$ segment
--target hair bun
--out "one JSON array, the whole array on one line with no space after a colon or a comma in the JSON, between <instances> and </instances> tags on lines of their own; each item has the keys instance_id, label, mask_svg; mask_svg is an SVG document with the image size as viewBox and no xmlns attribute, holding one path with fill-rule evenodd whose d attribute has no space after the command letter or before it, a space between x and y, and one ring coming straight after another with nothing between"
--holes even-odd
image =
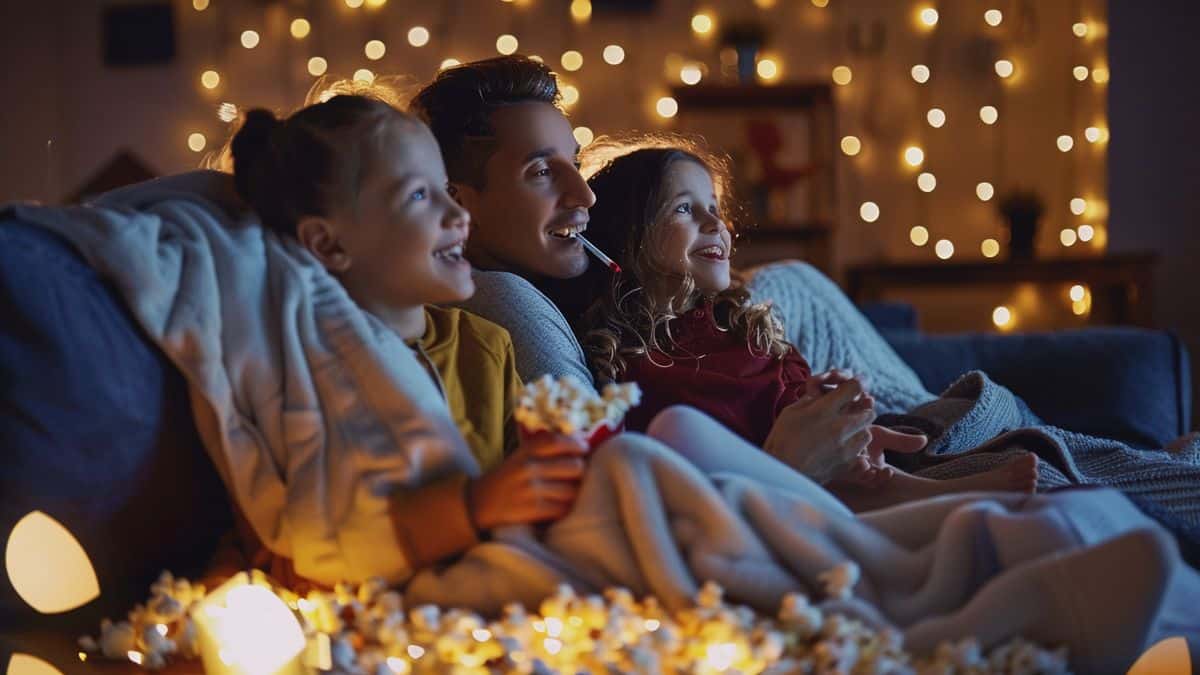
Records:
<instances>
[{"instance_id":1,"label":"hair bun","mask_svg":"<svg viewBox=\"0 0 1200 675\"><path fill-rule=\"evenodd\" d=\"M270 110L255 107L246 113L241 127L235 135L230 146L233 162L235 185L239 196L248 203L254 204L251 186L255 170L268 152L272 133L281 126L282 122Z\"/></svg>"}]
</instances>

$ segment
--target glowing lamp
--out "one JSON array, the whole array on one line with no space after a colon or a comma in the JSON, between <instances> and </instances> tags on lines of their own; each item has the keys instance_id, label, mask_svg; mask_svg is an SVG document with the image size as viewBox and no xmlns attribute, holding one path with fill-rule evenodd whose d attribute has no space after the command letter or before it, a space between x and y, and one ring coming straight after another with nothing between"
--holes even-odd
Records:
<instances>
[{"instance_id":1,"label":"glowing lamp","mask_svg":"<svg viewBox=\"0 0 1200 675\"><path fill-rule=\"evenodd\" d=\"M954 248L953 243L945 239L941 239L935 245L935 253L938 258L943 260L950 259L954 253Z\"/></svg>"},{"instance_id":2,"label":"glowing lamp","mask_svg":"<svg viewBox=\"0 0 1200 675\"><path fill-rule=\"evenodd\" d=\"M709 15L702 13L698 13L692 17L691 24L692 30L699 35L705 35L711 32L713 28L713 20Z\"/></svg>"},{"instance_id":3,"label":"glowing lamp","mask_svg":"<svg viewBox=\"0 0 1200 675\"><path fill-rule=\"evenodd\" d=\"M999 242L996 239L988 238L981 243L981 252L985 258L994 258L999 254L1000 248Z\"/></svg>"},{"instance_id":4,"label":"glowing lamp","mask_svg":"<svg viewBox=\"0 0 1200 675\"><path fill-rule=\"evenodd\" d=\"M292 610L267 586L253 583L245 572L241 572L208 595L192 615L196 628L205 673L224 675L300 675L306 672L303 658L306 644L304 633Z\"/></svg>"},{"instance_id":5,"label":"glowing lamp","mask_svg":"<svg viewBox=\"0 0 1200 675\"><path fill-rule=\"evenodd\" d=\"M602 57L605 62L610 65L619 65L625 60L625 50L619 45L613 44L605 47L602 53Z\"/></svg>"},{"instance_id":6,"label":"glowing lamp","mask_svg":"<svg viewBox=\"0 0 1200 675\"><path fill-rule=\"evenodd\" d=\"M1007 78L1013 75L1015 69L1013 64L1010 60L1002 59L995 62L995 72L1002 78Z\"/></svg>"},{"instance_id":7,"label":"glowing lamp","mask_svg":"<svg viewBox=\"0 0 1200 675\"><path fill-rule=\"evenodd\" d=\"M308 36L311 31L311 25L309 21L303 18L295 18L290 25L290 32L293 37L297 39L302 39Z\"/></svg>"},{"instance_id":8,"label":"glowing lamp","mask_svg":"<svg viewBox=\"0 0 1200 675\"><path fill-rule=\"evenodd\" d=\"M371 60L380 60L386 53L386 44L378 39L368 41L364 47L364 53L367 58Z\"/></svg>"},{"instance_id":9,"label":"glowing lamp","mask_svg":"<svg viewBox=\"0 0 1200 675\"><path fill-rule=\"evenodd\" d=\"M931 108L927 114L927 121L931 127L940 128L946 123L946 114L941 108Z\"/></svg>"},{"instance_id":10,"label":"glowing lamp","mask_svg":"<svg viewBox=\"0 0 1200 675\"><path fill-rule=\"evenodd\" d=\"M574 50L570 50L562 54L561 61L563 67L568 71L577 71L583 66L583 55L579 52Z\"/></svg>"},{"instance_id":11,"label":"glowing lamp","mask_svg":"<svg viewBox=\"0 0 1200 675\"><path fill-rule=\"evenodd\" d=\"M582 148L590 144L594 139L594 133L588 126L578 126L573 131L573 136Z\"/></svg>"},{"instance_id":12,"label":"glowing lamp","mask_svg":"<svg viewBox=\"0 0 1200 675\"><path fill-rule=\"evenodd\" d=\"M100 593L99 583L90 559L76 538L59 522L43 512L32 511L17 522L10 533L6 547L5 560L8 577L14 589L26 604L42 614L53 614L73 610L97 598Z\"/></svg>"},{"instance_id":13,"label":"glowing lamp","mask_svg":"<svg viewBox=\"0 0 1200 675\"><path fill-rule=\"evenodd\" d=\"M906 163L913 167L919 167L923 162L925 157L924 152L920 147L914 146L908 146L904 152L904 159Z\"/></svg>"},{"instance_id":14,"label":"glowing lamp","mask_svg":"<svg viewBox=\"0 0 1200 675\"><path fill-rule=\"evenodd\" d=\"M580 23L588 21L592 14L592 5L590 0L573 0L570 6L570 12L572 17L575 21Z\"/></svg>"},{"instance_id":15,"label":"glowing lamp","mask_svg":"<svg viewBox=\"0 0 1200 675\"><path fill-rule=\"evenodd\" d=\"M836 85L847 85L852 81L853 75L851 70L849 67L842 65L838 65L832 71L831 76Z\"/></svg>"},{"instance_id":16,"label":"glowing lamp","mask_svg":"<svg viewBox=\"0 0 1200 675\"><path fill-rule=\"evenodd\" d=\"M981 121L985 124L992 125L998 121L998 109L989 105L981 107L979 113Z\"/></svg>"},{"instance_id":17,"label":"glowing lamp","mask_svg":"<svg viewBox=\"0 0 1200 675\"><path fill-rule=\"evenodd\" d=\"M1001 11L997 9L990 9L984 12L984 21L990 26L995 27L1001 24L1003 19L1003 15Z\"/></svg>"},{"instance_id":18,"label":"glowing lamp","mask_svg":"<svg viewBox=\"0 0 1200 675\"><path fill-rule=\"evenodd\" d=\"M924 64L918 64L913 66L910 72L912 79L918 83L923 84L927 82L930 79L931 73L930 69Z\"/></svg>"},{"instance_id":19,"label":"glowing lamp","mask_svg":"<svg viewBox=\"0 0 1200 675\"><path fill-rule=\"evenodd\" d=\"M1011 309L1005 306L997 306L993 311L992 316L992 320L995 326L999 328L1003 328L1007 327L1011 324L1013 317L1013 313Z\"/></svg>"},{"instance_id":20,"label":"glowing lamp","mask_svg":"<svg viewBox=\"0 0 1200 675\"><path fill-rule=\"evenodd\" d=\"M20 653L13 653L8 664L6 675L63 675L60 671L50 664L38 658L28 654Z\"/></svg>"},{"instance_id":21,"label":"glowing lamp","mask_svg":"<svg viewBox=\"0 0 1200 675\"><path fill-rule=\"evenodd\" d=\"M979 182L976 187L976 196L982 201L989 201L994 195L994 186L989 182Z\"/></svg>"},{"instance_id":22,"label":"glowing lamp","mask_svg":"<svg viewBox=\"0 0 1200 675\"><path fill-rule=\"evenodd\" d=\"M683 83L689 85L694 85L700 82L703 76L703 72L697 64L689 64L682 67L680 71L680 78Z\"/></svg>"},{"instance_id":23,"label":"glowing lamp","mask_svg":"<svg viewBox=\"0 0 1200 675\"><path fill-rule=\"evenodd\" d=\"M678 103L673 97L660 97L656 103L656 111L658 115L664 118L670 118L675 116L678 111Z\"/></svg>"}]
</instances>

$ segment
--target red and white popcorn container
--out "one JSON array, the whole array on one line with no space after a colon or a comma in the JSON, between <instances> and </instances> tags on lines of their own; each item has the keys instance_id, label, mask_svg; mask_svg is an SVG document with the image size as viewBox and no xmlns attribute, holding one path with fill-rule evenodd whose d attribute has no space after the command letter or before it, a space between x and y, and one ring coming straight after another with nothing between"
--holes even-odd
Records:
<instances>
[{"instance_id":1,"label":"red and white popcorn container","mask_svg":"<svg viewBox=\"0 0 1200 675\"><path fill-rule=\"evenodd\" d=\"M635 383L609 384L599 393L571 376L556 378L546 375L525 385L518 396L514 414L522 440L543 433L553 433L577 438L590 449L594 449L609 438L623 431L625 413L640 401L640 390Z\"/></svg>"}]
</instances>

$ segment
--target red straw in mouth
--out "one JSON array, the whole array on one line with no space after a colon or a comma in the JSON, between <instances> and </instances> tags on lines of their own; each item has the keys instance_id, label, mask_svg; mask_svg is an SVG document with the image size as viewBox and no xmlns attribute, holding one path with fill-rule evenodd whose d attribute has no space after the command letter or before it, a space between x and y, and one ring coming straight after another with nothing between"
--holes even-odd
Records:
<instances>
[{"instance_id":1,"label":"red straw in mouth","mask_svg":"<svg viewBox=\"0 0 1200 675\"><path fill-rule=\"evenodd\" d=\"M621 269L619 265L605 254L597 247L581 235L575 234L576 237L584 247L611 270L615 273L620 273Z\"/></svg>"}]
</instances>

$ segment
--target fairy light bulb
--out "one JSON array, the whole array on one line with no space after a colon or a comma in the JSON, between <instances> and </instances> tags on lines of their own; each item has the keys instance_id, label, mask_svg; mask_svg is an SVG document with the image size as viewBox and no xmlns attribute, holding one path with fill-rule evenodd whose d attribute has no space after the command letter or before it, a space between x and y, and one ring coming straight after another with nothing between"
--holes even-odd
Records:
<instances>
[{"instance_id":1,"label":"fairy light bulb","mask_svg":"<svg viewBox=\"0 0 1200 675\"><path fill-rule=\"evenodd\" d=\"M307 19L301 18L295 18L290 25L290 34L296 39L303 39L309 35L311 31L311 24Z\"/></svg>"},{"instance_id":2,"label":"fairy light bulb","mask_svg":"<svg viewBox=\"0 0 1200 675\"><path fill-rule=\"evenodd\" d=\"M386 44L380 40L369 40L364 46L364 55L370 60L380 60L386 53Z\"/></svg>"},{"instance_id":3,"label":"fairy light bulb","mask_svg":"<svg viewBox=\"0 0 1200 675\"><path fill-rule=\"evenodd\" d=\"M1071 286L1068 292L1068 298L1074 302L1079 302L1083 300L1087 291L1084 286L1076 283L1075 285Z\"/></svg>"},{"instance_id":4,"label":"fairy light bulb","mask_svg":"<svg viewBox=\"0 0 1200 675\"><path fill-rule=\"evenodd\" d=\"M919 16L921 23L928 27L936 26L939 20L939 14L937 10L930 7L928 7L920 10Z\"/></svg>"},{"instance_id":5,"label":"fairy light bulb","mask_svg":"<svg viewBox=\"0 0 1200 675\"><path fill-rule=\"evenodd\" d=\"M495 45L498 52L503 55L511 55L517 51L519 43L516 37L510 34L503 34L497 38Z\"/></svg>"},{"instance_id":6,"label":"fairy light bulb","mask_svg":"<svg viewBox=\"0 0 1200 675\"><path fill-rule=\"evenodd\" d=\"M369 84L374 82L375 75L371 70L364 68L355 71L353 75L353 81L362 82Z\"/></svg>"},{"instance_id":7,"label":"fairy light bulb","mask_svg":"<svg viewBox=\"0 0 1200 675\"><path fill-rule=\"evenodd\" d=\"M997 9L990 9L984 12L984 20L990 27L997 27L1003 22L1003 15L1001 11Z\"/></svg>"},{"instance_id":8,"label":"fairy light bulb","mask_svg":"<svg viewBox=\"0 0 1200 675\"><path fill-rule=\"evenodd\" d=\"M1071 213L1077 215L1081 215L1087 210L1087 202L1084 198L1078 197L1070 199L1069 206Z\"/></svg>"},{"instance_id":9,"label":"fairy light bulb","mask_svg":"<svg viewBox=\"0 0 1200 675\"><path fill-rule=\"evenodd\" d=\"M219 73L214 70L206 70L201 76L201 82L204 87L208 89L215 89L219 84L221 79Z\"/></svg>"},{"instance_id":10,"label":"fairy light bulb","mask_svg":"<svg viewBox=\"0 0 1200 675\"><path fill-rule=\"evenodd\" d=\"M1086 37L1089 31L1088 25L1083 22L1078 22L1073 24L1072 29L1072 33L1077 37L1081 38Z\"/></svg>"},{"instance_id":11,"label":"fairy light bulb","mask_svg":"<svg viewBox=\"0 0 1200 675\"><path fill-rule=\"evenodd\" d=\"M407 32L407 40L410 45L414 47L422 47L429 43L430 37L430 33L428 29L423 26L414 26Z\"/></svg>"},{"instance_id":12,"label":"fairy light bulb","mask_svg":"<svg viewBox=\"0 0 1200 675\"><path fill-rule=\"evenodd\" d=\"M811 0L811 4L815 7L820 8L824 8L828 6L830 0Z\"/></svg>"},{"instance_id":13,"label":"fairy light bulb","mask_svg":"<svg viewBox=\"0 0 1200 675\"><path fill-rule=\"evenodd\" d=\"M663 118L672 118L678 113L678 102L673 98L665 95L657 100L655 108L658 115Z\"/></svg>"},{"instance_id":14,"label":"fairy light bulb","mask_svg":"<svg viewBox=\"0 0 1200 675\"><path fill-rule=\"evenodd\" d=\"M694 85L700 82L703 76L702 70L696 64L686 64L680 70L680 80L685 84L690 85Z\"/></svg>"},{"instance_id":15,"label":"fairy light bulb","mask_svg":"<svg viewBox=\"0 0 1200 675\"><path fill-rule=\"evenodd\" d=\"M362 7L364 3L364 0L344 0L347 7L352 9L356 9Z\"/></svg>"},{"instance_id":16,"label":"fairy light bulb","mask_svg":"<svg viewBox=\"0 0 1200 675\"><path fill-rule=\"evenodd\" d=\"M446 58L441 62L439 66L439 70L445 70L456 66L461 65L461 61L455 58Z\"/></svg>"},{"instance_id":17,"label":"fairy light bulb","mask_svg":"<svg viewBox=\"0 0 1200 675\"><path fill-rule=\"evenodd\" d=\"M321 76L327 71L328 65L327 60L319 56L314 56L309 59L307 63L308 72L313 76Z\"/></svg>"},{"instance_id":18,"label":"fairy light bulb","mask_svg":"<svg viewBox=\"0 0 1200 675\"><path fill-rule=\"evenodd\" d=\"M948 239L940 239L935 245L935 254L939 259L946 260L950 259L954 253L954 246Z\"/></svg>"},{"instance_id":19,"label":"fairy light bulb","mask_svg":"<svg viewBox=\"0 0 1200 675\"><path fill-rule=\"evenodd\" d=\"M1008 78L1012 76L1015 69L1013 63L1007 59L1001 59L996 61L994 65L995 71L1000 78Z\"/></svg>"},{"instance_id":20,"label":"fairy light bulb","mask_svg":"<svg viewBox=\"0 0 1200 675\"><path fill-rule=\"evenodd\" d=\"M1013 317L1013 311L1008 307L1003 305L995 307L992 313L992 320L994 325L999 328L1005 328L1011 324Z\"/></svg>"},{"instance_id":21,"label":"fairy light bulb","mask_svg":"<svg viewBox=\"0 0 1200 675\"><path fill-rule=\"evenodd\" d=\"M579 126L574 129L573 132L574 137L581 147L585 147L594 141L594 133L588 126Z\"/></svg>"},{"instance_id":22,"label":"fairy light bulb","mask_svg":"<svg viewBox=\"0 0 1200 675\"><path fill-rule=\"evenodd\" d=\"M187 144L190 150L194 152L199 152L203 151L207 144L207 140L203 133L193 132L187 137Z\"/></svg>"},{"instance_id":23,"label":"fairy light bulb","mask_svg":"<svg viewBox=\"0 0 1200 675\"><path fill-rule=\"evenodd\" d=\"M592 15L592 3L588 0L573 0L570 6L570 13L573 19L578 23L588 22Z\"/></svg>"},{"instance_id":24,"label":"fairy light bulb","mask_svg":"<svg viewBox=\"0 0 1200 675\"><path fill-rule=\"evenodd\" d=\"M1056 142L1057 148L1062 152L1069 152L1074 146L1074 141L1072 136L1064 134L1057 137Z\"/></svg>"},{"instance_id":25,"label":"fairy light bulb","mask_svg":"<svg viewBox=\"0 0 1200 675\"><path fill-rule=\"evenodd\" d=\"M605 47L602 54L602 57L605 62L610 65L619 65L625 60L625 51L621 46L614 44Z\"/></svg>"},{"instance_id":26,"label":"fairy light bulb","mask_svg":"<svg viewBox=\"0 0 1200 675\"><path fill-rule=\"evenodd\" d=\"M910 241L914 246L923 247L929 242L929 234L928 229L923 226L918 225L911 228L909 235Z\"/></svg>"},{"instance_id":27,"label":"fairy light bulb","mask_svg":"<svg viewBox=\"0 0 1200 675\"><path fill-rule=\"evenodd\" d=\"M1072 247L1076 242L1078 237L1074 229L1070 228L1065 228L1060 231L1060 241L1064 247Z\"/></svg>"},{"instance_id":28,"label":"fairy light bulb","mask_svg":"<svg viewBox=\"0 0 1200 675\"><path fill-rule=\"evenodd\" d=\"M572 85L564 85L560 90L561 99L564 104L568 106L572 106L578 102L580 95L578 88Z\"/></svg>"},{"instance_id":29,"label":"fairy light bulb","mask_svg":"<svg viewBox=\"0 0 1200 675\"><path fill-rule=\"evenodd\" d=\"M193 8L197 11L203 11L208 8L210 3L209 0L193 0L192 4Z\"/></svg>"},{"instance_id":30,"label":"fairy light bulb","mask_svg":"<svg viewBox=\"0 0 1200 675\"><path fill-rule=\"evenodd\" d=\"M862 145L860 140L858 137L851 135L847 135L842 138L840 142L840 146L843 153L848 156L855 156L861 151Z\"/></svg>"},{"instance_id":31,"label":"fairy light bulb","mask_svg":"<svg viewBox=\"0 0 1200 675\"><path fill-rule=\"evenodd\" d=\"M996 239L988 238L981 243L981 253L986 258L994 258L999 254L1000 248L999 242Z\"/></svg>"},{"instance_id":32,"label":"fairy light bulb","mask_svg":"<svg viewBox=\"0 0 1200 675\"><path fill-rule=\"evenodd\" d=\"M247 49L254 49L260 42L260 36L255 30L246 30L241 33L240 40L243 47Z\"/></svg>"},{"instance_id":33,"label":"fairy light bulb","mask_svg":"<svg viewBox=\"0 0 1200 675\"><path fill-rule=\"evenodd\" d=\"M756 69L758 76L764 80L769 81L777 79L779 72L779 68L777 62L769 58L765 58L758 61Z\"/></svg>"},{"instance_id":34,"label":"fairy light bulb","mask_svg":"<svg viewBox=\"0 0 1200 675\"><path fill-rule=\"evenodd\" d=\"M868 223L872 223L878 220L881 212L879 207L875 202L869 201L861 203L859 211L861 219Z\"/></svg>"},{"instance_id":35,"label":"fairy light bulb","mask_svg":"<svg viewBox=\"0 0 1200 675\"><path fill-rule=\"evenodd\" d=\"M1077 229L1079 241L1088 242L1092 241L1095 235L1095 229L1090 224L1080 224Z\"/></svg>"},{"instance_id":36,"label":"fairy light bulb","mask_svg":"<svg viewBox=\"0 0 1200 675\"><path fill-rule=\"evenodd\" d=\"M1103 84L1108 82L1110 77L1108 69L1106 67L1100 66L1092 69L1092 77L1093 81L1099 84Z\"/></svg>"},{"instance_id":37,"label":"fairy light bulb","mask_svg":"<svg viewBox=\"0 0 1200 675\"><path fill-rule=\"evenodd\" d=\"M1085 66L1080 65L1074 67L1072 71L1073 77L1078 81L1082 82L1087 80L1090 74L1090 70Z\"/></svg>"},{"instance_id":38,"label":"fairy light bulb","mask_svg":"<svg viewBox=\"0 0 1200 675\"><path fill-rule=\"evenodd\" d=\"M980 108L979 115L981 120L984 124L991 125L995 124L998 120L998 110L993 106L988 105Z\"/></svg>"},{"instance_id":39,"label":"fairy light bulb","mask_svg":"<svg viewBox=\"0 0 1200 675\"><path fill-rule=\"evenodd\" d=\"M237 106L235 104L228 102L223 102L218 106L217 115L222 122L229 123L234 121L237 117L239 113Z\"/></svg>"},{"instance_id":40,"label":"fairy light bulb","mask_svg":"<svg viewBox=\"0 0 1200 675\"><path fill-rule=\"evenodd\" d=\"M931 192L936 188L937 182L935 175L929 172L924 172L918 175L917 180L918 188L923 192L927 193Z\"/></svg>"},{"instance_id":41,"label":"fairy light bulb","mask_svg":"<svg viewBox=\"0 0 1200 675\"><path fill-rule=\"evenodd\" d=\"M842 86L847 85L852 81L853 75L851 70L848 66L840 65L832 69L831 77L834 83Z\"/></svg>"},{"instance_id":42,"label":"fairy light bulb","mask_svg":"<svg viewBox=\"0 0 1200 675\"><path fill-rule=\"evenodd\" d=\"M926 118L929 125L934 128L940 128L946 123L946 114L941 108L932 108L927 113Z\"/></svg>"},{"instance_id":43,"label":"fairy light bulb","mask_svg":"<svg viewBox=\"0 0 1200 675\"><path fill-rule=\"evenodd\" d=\"M925 156L924 152L919 146L909 146L904 151L904 159L907 164L913 167L918 167L923 163Z\"/></svg>"},{"instance_id":44,"label":"fairy light bulb","mask_svg":"<svg viewBox=\"0 0 1200 675\"><path fill-rule=\"evenodd\" d=\"M913 80L920 84L924 84L930 79L931 73L930 69L925 64L917 64L912 67L910 73Z\"/></svg>"},{"instance_id":45,"label":"fairy light bulb","mask_svg":"<svg viewBox=\"0 0 1200 675\"><path fill-rule=\"evenodd\" d=\"M1102 130L1099 128L1094 126L1090 126L1085 129L1084 134L1085 139L1090 143L1096 143L1102 140L1103 136Z\"/></svg>"},{"instance_id":46,"label":"fairy light bulb","mask_svg":"<svg viewBox=\"0 0 1200 675\"><path fill-rule=\"evenodd\" d=\"M698 35L708 35L713 29L714 23L712 17L704 13L696 13L691 20L691 29Z\"/></svg>"},{"instance_id":47,"label":"fairy light bulb","mask_svg":"<svg viewBox=\"0 0 1200 675\"><path fill-rule=\"evenodd\" d=\"M982 201L990 201L994 195L994 186L989 182L983 181L985 182L979 182L976 187L976 196Z\"/></svg>"},{"instance_id":48,"label":"fairy light bulb","mask_svg":"<svg viewBox=\"0 0 1200 675\"><path fill-rule=\"evenodd\" d=\"M583 64L583 55L579 52L574 50L570 50L563 53L560 60L563 67L568 71L573 72L579 70Z\"/></svg>"}]
</instances>

